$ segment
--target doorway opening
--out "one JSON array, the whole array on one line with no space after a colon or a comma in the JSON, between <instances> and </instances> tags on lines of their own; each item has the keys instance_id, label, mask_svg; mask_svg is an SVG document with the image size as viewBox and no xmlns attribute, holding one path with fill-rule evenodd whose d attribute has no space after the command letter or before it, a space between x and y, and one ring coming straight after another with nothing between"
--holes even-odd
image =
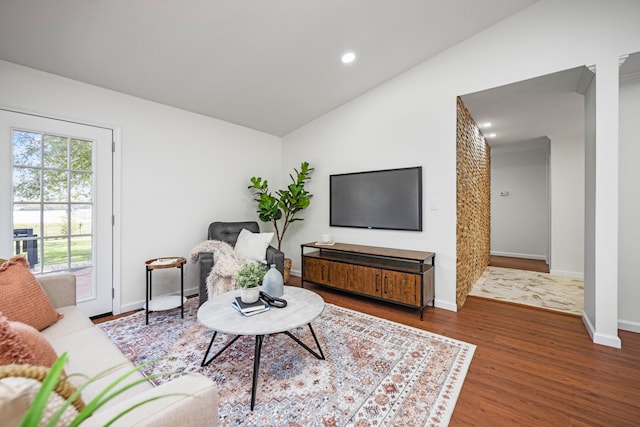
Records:
<instances>
[{"instance_id":1,"label":"doorway opening","mask_svg":"<svg viewBox=\"0 0 640 427\"><path fill-rule=\"evenodd\" d=\"M567 277L569 282L581 282L584 275L584 227L585 133L584 94L591 84L593 73L584 66L500 87L461 96L463 102L489 146L491 155L491 255L490 268L510 268L515 271L543 270L535 274L543 274ZM567 301L576 299L571 295L558 297ZM583 288L581 284L579 300L583 301Z\"/></svg>"}]
</instances>

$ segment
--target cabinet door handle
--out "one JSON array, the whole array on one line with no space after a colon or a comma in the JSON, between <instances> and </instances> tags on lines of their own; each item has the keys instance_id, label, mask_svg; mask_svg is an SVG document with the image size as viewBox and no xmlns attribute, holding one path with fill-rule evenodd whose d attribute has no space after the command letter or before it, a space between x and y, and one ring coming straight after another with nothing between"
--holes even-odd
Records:
<instances>
[{"instance_id":1,"label":"cabinet door handle","mask_svg":"<svg viewBox=\"0 0 640 427\"><path fill-rule=\"evenodd\" d=\"M375 283L376 283L375 291L378 292L380 291L380 275L378 274L376 274L376 279Z\"/></svg>"},{"instance_id":2,"label":"cabinet door handle","mask_svg":"<svg viewBox=\"0 0 640 427\"><path fill-rule=\"evenodd\" d=\"M385 294L388 293L388 279L386 276L384 279L384 292Z\"/></svg>"}]
</instances>

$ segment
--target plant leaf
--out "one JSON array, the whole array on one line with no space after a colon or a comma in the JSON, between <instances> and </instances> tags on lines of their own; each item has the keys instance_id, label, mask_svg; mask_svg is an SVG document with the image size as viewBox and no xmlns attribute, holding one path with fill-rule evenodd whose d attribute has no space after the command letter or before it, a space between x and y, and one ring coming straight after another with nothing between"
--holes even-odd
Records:
<instances>
[{"instance_id":1,"label":"plant leaf","mask_svg":"<svg viewBox=\"0 0 640 427\"><path fill-rule=\"evenodd\" d=\"M122 417L133 410L147 403L160 399L168 397L177 396L190 396L189 394L183 393L172 393L164 395L157 396L147 399L132 406L116 415L113 419L109 420L103 427L109 427L115 422Z\"/></svg>"},{"instance_id":2,"label":"plant leaf","mask_svg":"<svg viewBox=\"0 0 640 427\"><path fill-rule=\"evenodd\" d=\"M68 358L68 354L65 352L55 361L50 370L42 382L40 389L36 395L27 412L21 422L19 427L24 427L37 426L42 416L42 414L50 396L57 384L59 380L66 362Z\"/></svg>"}]
</instances>

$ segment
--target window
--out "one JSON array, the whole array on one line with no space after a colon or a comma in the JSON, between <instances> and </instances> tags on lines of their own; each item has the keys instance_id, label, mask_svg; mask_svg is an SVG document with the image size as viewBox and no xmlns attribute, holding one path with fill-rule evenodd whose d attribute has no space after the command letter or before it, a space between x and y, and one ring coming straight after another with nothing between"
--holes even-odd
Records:
<instances>
[{"instance_id":1,"label":"window","mask_svg":"<svg viewBox=\"0 0 640 427\"><path fill-rule=\"evenodd\" d=\"M93 264L92 260L93 184L94 180L93 165L94 142L67 136L12 129L12 220L15 254L25 254L33 273L45 273L61 271L79 272L86 269L90 274ZM78 298L82 298L80 286Z\"/></svg>"}]
</instances>

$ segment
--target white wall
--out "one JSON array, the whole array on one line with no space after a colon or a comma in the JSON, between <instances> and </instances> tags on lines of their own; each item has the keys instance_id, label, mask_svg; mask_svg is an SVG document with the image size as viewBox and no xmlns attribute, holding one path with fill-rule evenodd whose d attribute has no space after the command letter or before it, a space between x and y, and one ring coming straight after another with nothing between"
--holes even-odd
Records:
<instances>
[{"instance_id":1,"label":"white wall","mask_svg":"<svg viewBox=\"0 0 640 427\"><path fill-rule=\"evenodd\" d=\"M581 127L582 131L579 135L564 134L550 135L551 143L550 166L551 201L551 253L550 272L554 274L577 277L584 277L585 191L585 148L584 119L583 115ZM580 108L584 110L584 97L576 95L575 101L580 104Z\"/></svg>"},{"instance_id":2,"label":"white wall","mask_svg":"<svg viewBox=\"0 0 640 427\"><path fill-rule=\"evenodd\" d=\"M584 296L583 319L592 335L595 327L596 315L596 290L595 275L596 265L595 234L589 230L595 230L596 222L595 217L596 195L595 191L596 183L596 93L597 81L594 79L585 95L585 213L584 286Z\"/></svg>"},{"instance_id":3,"label":"white wall","mask_svg":"<svg viewBox=\"0 0 640 427\"><path fill-rule=\"evenodd\" d=\"M349 242L435 251L437 255L435 277L437 306L455 308L456 270L455 226L456 216L455 184L455 96L470 93L582 65L594 65L606 69L623 54L640 50L639 1L564 1L542 0L540 2L335 110L283 138L283 165L290 166L305 158L317 166L313 185L315 193L314 203L305 214L306 220L285 242L285 251L295 255L293 266L299 268L299 243L318 239L321 234L328 231L328 175L334 173L422 164L424 173L425 229L420 233L340 229L330 230L337 240ZM608 144L611 138L617 139L617 129L612 129L613 116L617 116L617 89L616 96L598 96L599 111L609 110L613 113L598 115L598 144ZM598 323L593 326L602 336L610 336L614 345L617 331L611 329L611 318L617 323L617 306L605 297L600 307ZM603 267L594 287L602 288L598 296L609 289L611 280L617 285L617 272ZM607 178L617 170L604 158L601 173L596 177L617 194L617 182ZM600 257L607 261L612 256L617 258L617 243L605 238L595 260L600 266ZM607 232L617 224L617 219L603 214L597 225ZM603 73L604 91L611 92L610 80L616 80L608 73ZM426 202L432 198L438 202L439 210L426 210ZM594 202L601 208L611 201L604 197ZM612 250L608 256L603 251Z\"/></svg>"},{"instance_id":4,"label":"white wall","mask_svg":"<svg viewBox=\"0 0 640 427\"><path fill-rule=\"evenodd\" d=\"M270 176L277 184L281 167L281 142L280 138L221 121L8 63L0 61L0 105L118 128L121 133L117 154L118 161L116 173L119 182L116 205L116 220L120 243L120 251L116 260L116 290L121 304L113 309L139 307L145 296L145 260L161 256L187 256L195 245L206 238L208 224L215 220L229 221L258 219L248 186L250 177L255 175ZM170 274L154 274L154 293L179 290L177 270ZM198 267L188 263L186 267L185 288L197 287Z\"/></svg>"},{"instance_id":5,"label":"white wall","mask_svg":"<svg viewBox=\"0 0 640 427\"><path fill-rule=\"evenodd\" d=\"M549 262L550 211L549 204L549 163L550 143L546 136L538 139L507 146L498 146L491 149L491 254L543 260Z\"/></svg>"},{"instance_id":6,"label":"white wall","mask_svg":"<svg viewBox=\"0 0 640 427\"><path fill-rule=\"evenodd\" d=\"M619 227L620 231L619 246L619 328L636 332L640 332L640 311L637 306L640 301L640 276L638 272L638 259L640 255L640 199L639 195L640 171L638 165L640 161L640 102L640 75L637 74L621 80L620 95L620 139L619 162L620 175Z\"/></svg>"}]
</instances>

